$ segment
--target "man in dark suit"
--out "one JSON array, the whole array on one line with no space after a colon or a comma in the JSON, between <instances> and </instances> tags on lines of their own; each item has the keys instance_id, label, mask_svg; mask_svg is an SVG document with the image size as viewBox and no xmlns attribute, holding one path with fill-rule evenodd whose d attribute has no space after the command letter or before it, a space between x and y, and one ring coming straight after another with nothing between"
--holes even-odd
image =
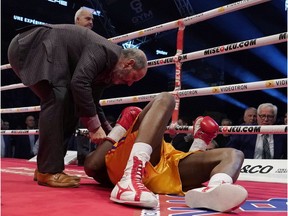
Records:
<instances>
[{"instance_id":1,"label":"man in dark suit","mask_svg":"<svg viewBox=\"0 0 288 216\"><path fill-rule=\"evenodd\" d=\"M261 134L249 134L247 135L232 135L229 142L228 141L227 147L232 147L242 151L246 158L254 159L287 159L287 134L268 134L266 142L265 140L266 138ZM258 125L271 125L275 124L277 117L277 107L270 103L264 103L258 106L257 113L257 121ZM267 149L265 146L267 143Z\"/></svg>"},{"instance_id":2,"label":"man in dark suit","mask_svg":"<svg viewBox=\"0 0 288 216\"><path fill-rule=\"evenodd\" d=\"M41 99L41 109L39 121L39 149L37 157L37 168L34 178L41 185L56 187L78 187L80 178L76 176L70 176L64 173L64 157L66 153L68 140L74 132L79 118L88 131L92 142L99 143L105 138L110 126L99 103L104 89L114 84L125 84L129 86L143 78L147 71L147 59L143 51L136 49L124 49L104 38L87 28L74 25L61 25L51 25L33 26L26 29L15 37L9 45L8 54L9 61L14 71L25 85L29 87Z\"/></svg>"},{"instance_id":3,"label":"man in dark suit","mask_svg":"<svg viewBox=\"0 0 288 216\"><path fill-rule=\"evenodd\" d=\"M218 134L218 135L214 140L217 144L217 148L222 148L226 147L226 146L230 139L231 135L229 134ZM221 120L221 126L231 126L232 124L232 120L227 118L225 118Z\"/></svg>"}]
</instances>

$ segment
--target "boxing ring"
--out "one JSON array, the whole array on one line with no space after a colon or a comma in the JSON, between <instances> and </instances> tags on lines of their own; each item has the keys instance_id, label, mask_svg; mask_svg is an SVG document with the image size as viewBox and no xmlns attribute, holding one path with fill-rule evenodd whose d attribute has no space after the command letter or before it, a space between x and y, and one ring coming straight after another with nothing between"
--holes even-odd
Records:
<instances>
[{"instance_id":1,"label":"boxing ring","mask_svg":"<svg viewBox=\"0 0 288 216\"><path fill-rule=\"evenodd\" d=\"M10 215L20 215L21 210L15 207L20 201L30 208L25 209L25 215L37 215L44 207L44 203L40 202L39 206L34 205L43 199L54 204L50 208L55 212L44 210L45 215L73 215L77 214L84 215L95 215L95 211L102 215L115 215L116 210L118 215L221 215L223 214L205 210L195 210L185 206L183 197L159 195L160 205L156 210L135 209L130 207L113 204L109 201L110 189L103 189L93 180L86 176L82 168L71 164L66 166L67 173L81 176L81 187L76 189L65 189L41 187L35 187L32 177L36 166L35 160L28 161L19 159L2 158L1 161L3 213ZM108 39L114 43L118 43L173 29L178 29L176 45L177 50L175 56L151 60L148 61L148 68L156 67L175 63L175 83L174 90L169 92L175 97L176 105L173 112L171 124L167 128L167 133L192 133L193 126L177 126L180 104L182 98L214 95L279 88L287 88L287 78L236 84L181 90L181 74L182 64L188 61L250 49L258 47L287 42L287 32L282 32L278 34L236 42L189 53L183 53L183 39L186 26L222 15L263 3L269 0L244 0L188 17ZM234 213L238 215L287 215L287 160L251 160L245 159L238 182L248 190L249 195L248 200ZM218 134L287 134L287 125L251 126L236 126L220 126ZM106 99L100 101L101 106L108 106L133 103L148 102L155 98L159 93L139 95ZM33 112L40 112L40 106L33 106L1 109L1 114ZM39 130L1 130L1 135L19 135L38 134ZM21 83L1 87L1 92L27 87ZM1 65L1 71L11 69L10 64ZM81 135L87 133L87 129L79 129L76 133ZM27 195L32 199L32 203L27 201ZM69 197L65 202L60 200ZM74 207L80 204L81 208ZM12 198L19 195L18 199ZM55 210L61 208L62 210Z\"/></svg>"}]
</instances>

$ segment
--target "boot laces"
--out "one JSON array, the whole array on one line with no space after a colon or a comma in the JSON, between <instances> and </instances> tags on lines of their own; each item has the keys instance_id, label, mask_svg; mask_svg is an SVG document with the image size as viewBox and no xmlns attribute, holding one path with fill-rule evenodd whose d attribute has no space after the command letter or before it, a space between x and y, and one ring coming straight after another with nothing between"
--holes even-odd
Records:
<instances>
[{"instance_id":1,"label":"boot laces","mask_svg":"<svg viewBox=\"0 0 288 216\"><path fill-rule=\"evenodd\" d=\"M135 188L136 190L136 188L143 191L149 191L145 186L142 181L142 178L145 174L145 170L143 166L143 162L140 160L135 156L134 157L134 164L132 170L132 178L134 178L133 185Z\"/></svg>"}]
</instances>

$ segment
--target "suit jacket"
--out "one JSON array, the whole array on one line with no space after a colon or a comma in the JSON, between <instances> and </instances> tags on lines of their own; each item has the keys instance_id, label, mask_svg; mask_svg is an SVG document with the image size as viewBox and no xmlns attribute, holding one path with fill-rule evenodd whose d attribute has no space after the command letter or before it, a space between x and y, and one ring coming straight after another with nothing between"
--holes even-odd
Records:
<instances>
[{"instance_id":1,"label":"suit jacket","mask_svg":"<svg viewBox=\"0 0 288 216\"><path fill-rule=\"evenodd\" d=\"M28 159L32 158L34 155L32 152L31 146L30 143L29 135L19 135L15 136L15 147L14 156L15 158ZM38 138L38 135L34 135L34 145Z\"/></svg>"},{"instance_id":2,"label":"suit jacket","mask_svg":"<svg viewBox=\"0 0 288 216\"><path fill-rule=\"evenodd\" d=\"M229 142L231 135L227 136L223 136L223 134L219 134L214 140L216 141L218 146L216 147L218 148L222 148L227 147L227 143Z\"/></svg>"},{"instance_id":3,"label":"suit jacket","mask_svg":"<svg viewBox=\"0 0 288 216\"><path fill-rule=\"evenodd\" d=\"M232 147L236 149L241 150L244 154L246 159L247 158L253 159L254 157L255 148L256 144L257 134L249 134L245 135L235 134L230 136L230 141L227 143L227 147ZM273 134L274 146L274 155L273 159L287 159L287 135L283 134Z\"/></svg>"},{"instance_id":4,"label":"suit jacket","mask_svg":"<svg viewBox=\"0 0 288 216\"><path fill-rule=\"evenodd\" d=\"M111 72L120 57L122 48L87 28L75 25L63 24L58 25L44 25L31 27L28 31L23 32L16 36L11 42L8 49L8 56L9 62L15 72L19 77L24 85L30 86L37 83L42 80L47 80L52 86L69 87L72 92L74 100L76 114L81 117L93 117L98 113L101 122L106 120L103 110L100 108L99 101L105 88L109 86L111 82Z\"/></svg>"},{"instance_id":5,"label":"suit jacket","mask_svg":"<svg viewBox=\"0 0 288 216\"><path fill-rule=\"evenodd\" d=\"M187 142L186 141L184 138L188 135L186 134L178 134L172 139L171 143L176 150L182 151L184 152L188 152L192 144L192 140Z\"/></svg>"},{"instance_id":6,"label":"suit jacket","mask_svg":"<svg viewBox=\"0 0 288 216\"><path fill-rule=\"evenodd\" d=\"M4 157L9 157L9 158L13 157L14 145L13 139L12 136L8 135L0 135L3 136L4 143L5 147Z\"/></svg>"}]
</instances>

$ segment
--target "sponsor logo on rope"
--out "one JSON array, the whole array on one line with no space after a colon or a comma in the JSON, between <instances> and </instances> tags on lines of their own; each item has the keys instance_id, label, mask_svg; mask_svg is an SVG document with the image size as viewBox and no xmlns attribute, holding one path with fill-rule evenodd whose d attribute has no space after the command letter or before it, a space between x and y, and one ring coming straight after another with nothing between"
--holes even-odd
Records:
<instances>
[{"instance_id":1,"label":"sponsor logo on rope","mask_svg":"<svg viewBox=\"0 0 288 216\"><path fill-rule=\"evenodd\" d=\"M287 37L287 33L283 33L279 34L279 40L286 40Z\"/></svg>"},{"instance_id":2,"label":"sponsor logo on rope","mask_svg":"<svg viewBox=\"0 0 288 216\"><path fill-rule=\"evenodd\" d=\"M225 10L226 9L222 6L223 7L218 8L218 12L224 12Z\"/></svg>"},{"instance_id":3,"label":"sponsor logo on rope","mask_svg":"<svg viewBox=\"0 0 288 216\"><path fill-rule=\"evenodd\" d=\"M163 29L163 25L161 24L162 25L154 26L143 30L142 29L143 33L150 32L154 32L156 30L157 31L161 29L162 27Z\"/></svg>"},{"instance_id":4,"label":"sponsor logo on rope","mask_svg":"<svg viewBox=\"0 0 288 216\"><path fill-rule=\"evenodd\" d=\"M109 99L106 101L108 105L110 103L122 102L122 98L117 98L113 99Z\"/></svg>"},{"instance_id":5,"label":"sponsor logo on rope","mask_svg":"<svg viewBox=\"0 0 288 216\"><path fill-rule=\"evenodd\" d=\"M175 128L175 130L179 130L180 131L184 130L185 131L189 130L189 126L187 125L176 125Z\"/></svg>"},{"instance_id":6,"label":"sponsor logo on rope","mask_svg":"<svg viewBox=\"0 0 288 216\"><path fill-rule=\"evenodd\" d=\"M12 135L14 133L26 134L29 133L29 130L13 130L11 131Z\"/></svg>"},{"instance_id":7,"label":"sponsor logo on rope","mask_svg":"<svg viewBox=\"0 0 288 216\"><path fill-rule=\"evenodd\" d=\"M144 100L142 101L147 101L148 100L149 101L156 97L156 93L155 95L147 95L139 96L138 99L140 101Z\"/></svg>"},{"instance_id":8,"label":"sponsor logo on rope","mask_svg":"<svg viewBox=\"0 0 288 216\"><path fill-rule=\"evenodd\" d=\"M148 66L156 65L167 64L175 62L175 57L167 57L169 58L159 59L148 61ZM181 60L183 60L187 59L187 55L183 54L184 55L180 55L176 57L179 62L181 62Z\"/></svg>"},{"instance_id":9,"label":"sponsor logo on rope","mask_svg":"<svg viewBox=\"0 0 288 216\"><path fill-rule=\"evenodd\" d=\"M211 49L204 50L204 55L209 55L217 53L224 52L232 50L240 49L246 47L255 46L256 44L256 39L250 39L252 40L248 40L236 43L226 45L218 47L211 48Z\"/></svg>"},{"instance_id":10,"label":"sponsor logo on rope","mask_svg":"<svg viewBox=\"0 0 288 216\"><path fill-rule=\"evenodd\" d=\"M138 101L138 97L136 96L132 98L133 103L134 102L137 102Z\"/></svg>"},{"instance_id":11,"label":"sponsor logo on rope","mask_svg":"<svg viewBox=\"0 0 288 216\"><path fill-rule=\"evenodd\" d=\"M199 13L201 14L192 15L194 16L187 17L183 19L183 22L187 22L187 21L199 18L203 16L205 14L203 13Z\"/></svg>"},{"instance_id":12,"label":"sponsor logo on rope","mask_svg":"<svg viewBox=\"0 0 288 216\"><path fill-rule=\"evenodd\" d=\"M108 39L108 40L112 41L116 41L120 39L128 38L130 36L127 34L118 36Z\"/></svg>"},{"instance_id":13,"label":"sponsor logo on rope","mask_svg":"<svg viewBox=\"0 0 288 216\"><path fill-rule=\"evenodd\" d=\"M244 90L248 89L248 86L246 84L243 84L239 85L234 85L230 86L220 87L220 91L223 92L231 92L235 91Z\"/></svg>"},{"instance_id":14,"label":"sponsor logo on rope","mask_svg":"<svg viewBox=\"0 0 288 216\"><path fill-rule=\"evenodd\" d=\"M179 97L183 96L196 95L198 94L198 91L196 90L183 90L178 92Z\"/></svg>"},{"instance_id":15,"label":"sponsor logo on rope","mask_svg":"<svg viewBox=\"0 0 288 216\"><path fill-rule=\"evenodd\" d=\"M242 4L244 4L252 0L243 0L241 1L240 1L230 4L226 6L227 8L236 6Z\"/></svg>"},{"instance_id":16,"label":"sponsor logo on rope","mask_svg":"<svg viewBox=\"0 0 288 216\"><path fill-rule=\"evenodd\" d=\"M276 81L276 85L279 86L287 86L287 79L283 80L280 80ZM272 82L272 81L271 80L271 82Z\"/></svg>"},{"instance_id":17,"label":"sponsor logo on rope","mask_svg":"<svg viewBox=\"0 0 288 216\"><path fill-rule=\"evenodd\" d=\"M274 87L274 81L270 80L270 81L265 82L265 86L269 88L272 87Z\"/></svg>"},{"instance_id":18,"label":"sponsor logo on rope","mask_svg":"<svg viewBox=\"0 0 288 216\"><path fill-rule=\"evenodd\" d=\"M212 93L220 93L220 88L218 87L212 87Z\"/></svg>"},{"instance_id":19,"label":"sponsor logo on rope","mask_svg":"<svg viewBox=\"0 0 288 216\"><path fill-rule=\"evenodd\" d=\"M219 131L224 133L227 132L245 132L249 133L256 132L256 133L261 131L261 126L243 126L245 127L241 126L232 126L226 127L228 126L222 126L222 129L220 126Z\"/></svg>"}]
</instances>

